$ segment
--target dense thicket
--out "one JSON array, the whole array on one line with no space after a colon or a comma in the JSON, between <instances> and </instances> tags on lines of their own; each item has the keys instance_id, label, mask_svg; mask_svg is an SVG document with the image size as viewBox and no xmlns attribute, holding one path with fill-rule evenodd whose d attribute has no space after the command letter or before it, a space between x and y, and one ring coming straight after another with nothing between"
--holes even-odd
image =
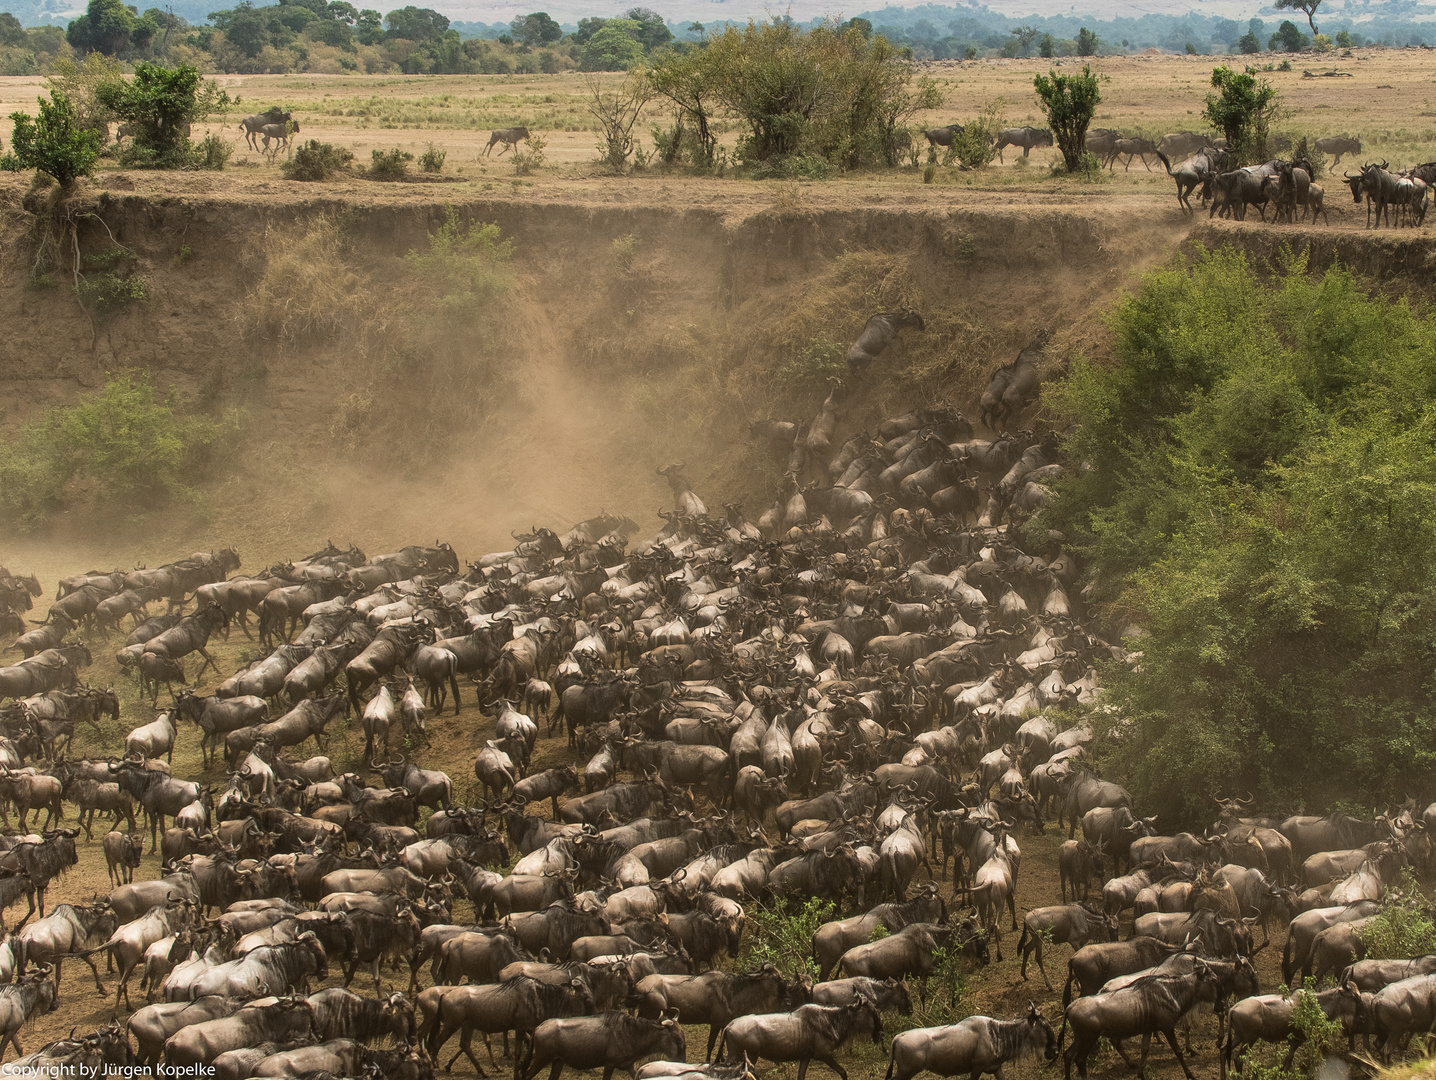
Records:
<instances>
[{"instance_id":1,"label":"dense thicket","mask_svg":"<svg viewBox=\"0 0 1436 1080\"><path fill-rule=\"evenodd\" d=\"M1114 735L1108 748L1113 774L1130 778L1138 804L1160 813L1165 830L1210 819L1213 793L1255 793L1266 807L1325 807L1341 802L1373 806L1427 789L1436 746L1436 711L1431 704L1436 648L1436 318L1369 290L1344 268L1313 275L1299 259L1268 279L1236 253L1197 254L1188 265L1155 272L1114 312L1115 364L1078 363L1049 400L1075 427L1069 450L1087 468L1072 469L1044 526L1064 529L1085 555L1117 622L1135 617L1147 630L1137 671L1113 674Z\"/></svg>"}]
</instances>

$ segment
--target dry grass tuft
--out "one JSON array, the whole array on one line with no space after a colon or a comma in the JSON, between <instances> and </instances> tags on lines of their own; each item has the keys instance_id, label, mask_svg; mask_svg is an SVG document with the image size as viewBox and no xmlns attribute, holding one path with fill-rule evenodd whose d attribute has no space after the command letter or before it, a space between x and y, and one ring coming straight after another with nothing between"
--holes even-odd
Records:
<instances>
[{"instance_id":1,"label":"dry grass tuft","mask_svg":"<svg viewBox=\"0 0 1436 1080\"><path fill-rule=\"evenodd\" d=\"M265 266L258 283L241 304L240 319L245 333L292 345L322 335L348 335L363 322L367 301L360 276L350 266L340 225L327 215L314 220L300 237L269 226L260 242Z\"/></svg>"}]
</instances>

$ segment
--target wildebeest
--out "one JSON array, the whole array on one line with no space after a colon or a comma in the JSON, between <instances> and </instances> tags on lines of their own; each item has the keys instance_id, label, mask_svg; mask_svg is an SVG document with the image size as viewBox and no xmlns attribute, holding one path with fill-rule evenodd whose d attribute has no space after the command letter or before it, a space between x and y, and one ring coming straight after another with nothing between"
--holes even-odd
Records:
<instances>
[{"instance_id":1,"label":"wildebeest","mask_svg":"<svg viewBox=\"0 0 1436 1080\"><path fill-rule=\"evenodd\" d=\"M1118 933L1118 922L1116 917L1078 903L1076 904L1032 909L1026 914L1018 947L1022 957L1021 974L1025 981L1028 960L1034 949L1039 970L1049 991L1053 988L1046 974L1042 956L1044 940L1054 944L1068 943L1077 951L1090 940L1116 941Z\"/></svg>"},{"instance_id":2,"label":"wildebeest","mask_svg":"<svg viewBox=\"0 0 1436 1080\"><path fill-rule=\"evenodd\" d=\"M436 997L433 1016L426 1019L428 1053L437 1061L442 1048L455 1033L461 1033L460 1047L448 1064L449 1069L460 1055L467 1057L481 1077L487 1075L471 1051L471 1037L476 1030L485 1035L493 1034L515 1032L513 1055L516 1063L526 1047L526 1039L540 1023L552 1017L592 1013L594 1004L592 992L583 980L574 977L564 984L552 984L521 976L502 982L463 987L438 987L426 994Z\"/></svg>"},{"instance_id":3,"label":"wildebeest","mask_svg":"<svg viewBox=\"0 0 1436 1080\"><path fill-rule=\"evenodd\" d=\"M790 984L770 963L757 971L742 973L712 971L699 975L654 975L640 981L635 988L634 995L640 1015L656 1018L675 1010L680 1022L686 1024L708 1024L710 1028L707 1051L710 1058L721 1031L733 1018L747 1014L774 1011L783 1007L803 1005L808 993L800 983Z\"/></svg>"},{"instance_id":4,"label":"wildebeest","mask_svg":"<svg viewBox=\"0 0 1436 1080\"><path fill-rule=\"evenodd\" d=\"M982 398L979 411L980 420L992 431L1000 430L1014 415L1020 413L1035 397L1042 382L1036 363L1052 335L1050 330L1042 329L1019 353L1015 360L995 371Z\"/></svg>"},{"instance_id":5,"label":"wildebeest","mask_svg":"<svg viewBox=\"0 0 1436 1080\"><path fill-rule=\"evenodd\" d=\"M292 120L282 123L264 125L259 131L263 138L263 150L268 151L271 141L277 141L281 147L288 149L294 134L298 133L300 129L298 122Z\"/></svg>"},{"instance_id":6,"label":"wildebeest","mask_svg":"<svg viewBox=\"0 0 1436 1080\"><path fill-rule=\"evenodd\" d=\"M1211 137L1205 134L1188 131L1166 133L1159 143L1159 151L1170 158L1180 158L1195 154L1213 143Z\"/></svg>"},{"instance_id":7,"label":"wildebeest","mask_svg":"<svg viewBox=\"0 0 1436 1080\"><path fill-rule=\"evenodd\" d=\"M143 849L143 834L133 830L128 834L115 831L108 832L102 841L112 885L117 886L130 883L133 879L133 871L139 867Z\"/></svg>"},{"instance_id":8,"label":"wildebeest","mask_svg":"<svg viewBox=\"0 0 1436 1080\"><path fill-rule=\"evenodd\" d=\"M1360 153L1362 148L1359 137L1326 137L1317 139L1313 145L1318 153L1335 155L1332 164L1333 169L1339 163L1342 156L1347 155L1355 156Z\"/></svg>"},{"instance_id":9,"label":"wildebeest","mask_svg":"<svg viewBox=\"0 0 1436 1080\"><path fill-rule=\"evenodd\" d=\"M1293 1016L1298 996L1311 991L1299 989L1287 996L1277 994L1246 997L1235 1002L1227 1013L1227 1036L1222 1051L1223 1075L1232 1067L1234 1060L1239 1067L1242 1063L1239 1053L1259 1042L1290 1043L1289 1060L1302 1036L1293 1023ZM1365 1006L1361 992L1356 986L1343 980L1340 986L1316 993L1317 1004L1328 1019L1341 1022L1349 1037L1365 1022Z\"/></svg>"},{"instance_id":10,"label":"wildebeest","mask_svg":"<svg viewBox=\"0 0 1436 1080\"><path fill-rule=\"evenodd\" d=\"M259 149L257 139L267 125L283 125L292 122L292 113L272 106L267 112L249 116L242 119L238 126L245 134L245 141L255 150Z\"/></svg>"},{"instance_id":11,"label":"wildebeest","mask_svg":"<svg viewBox=\"0 0 1436 1080\"><path fill-rule=\"evenodd\" d=\"M1191 192L1202 185L1204 198L1206 186L1217 173L1226 170L1229 158L1226 152L1207 147L1182 160L1174 167L1167 154L1160 150L1156 153L1169 174L1176 182L1179 205L1183 211L1189 213L1193 210L1189 199Z\"/></svg>"},{"instance_id":12,"label":"wildebeest","mask_svg":"<svg viewBox=\"0 0 1436 1080\"><path fill-rule=\"evenodd\" d=\"M972 1016L952 1025L908 1030L893 1037L885 1080L909 1080L924 1070L943 1077L969 1075L975 1078L986 1072L1001 1078L1004 1065L1028 1053L1040 1054L1047 1062L1055 1061L1059 1047L1054 1031L1033 1003L1029 1002L1026 1016L1011 1020L997 1020L984 1016Z\"/></svg>"},{"instance_id":13,"label":"wildebeest","mask_svg":"<svg viewBox=\"0 0 1436 1080\"><path fill-rule=\"evenodd\" d=\"M1141 157L1145 166L1150 172L1150 165L1147 161L1148 156L1156 156L1158 152L1156 144L1144 138L1132 137L1115 140L1105 163L1114 171L1116 158L1125 156L1124 172L1129 170L1132 157Z\"/></svg>"},{"instance_id":14,"label":"wildebeest","mask_svg":"<svg viewBox=\"0 0 1436 1080\"><path fill-rule=\"evenodd\" d=\"M503 147L498 155L511 150L516 150L516 146L519 141L527 141L530 137L530 133L526 126L519 126L508 129L497 129L492 131L489 141L484 152L484 156L488 155L494 145L502 143Z\"/></svg>"},{"instance_id":15,"label":"wildebeest","mask_svg":"<svg viewBox=\"0 0 1436 1080\"><path fill-rule=\"evenodd\" d=\"M961 134L964 130L964 126L959 124L953 124L926 130L923 133L930 146L936 146L951 147L955 135Z\"/></svg>"},{"instance_id":16,"label":"wildebeest","mask_svg":"<svg viewBox=\"0 0 1436 1080\"><path fill-rule=\"evenodd\" d=\"M607 1012L588 1017L547 1019L534 1030L522 1073L524 1080L533 1080L542 1069L551 1066L550 1080L559 1080L565 1066L577 1069L603 1069L603 1080L611 1080L615 1069L630 1069L640 1059L651 1057L682 1061L686 1059L686 1041L681 1027L672 1019L656 1021L617 1012Z\"/></svg>"},{"instance_id":17,"label":"wildebeest","mask_svg":"<svg viewBox=\"0 0 1436 1080\"><path fill-rule=\"evenodd\" d=\"M1053 145L1053 138L1051 130L1026 126L1018 128L1003 129L999 131L996 141L996 148L999 154L999 162L1003 160L1003 149L1009 146L1022 148L1024 158L1028 157L1031 149L1039 147L1049 147Z\"/></svg>"},{"instance_id":18,"label":"wildebeest","mask_svg":"<svg viewBox=\"0 0 1436 1080\"><path fill-rule=\"evenodd\" d=\"M13 1045L18 1056L24 1053L18 1037L20 1029L33 1017L51 1012L56 1008L57 991L47 968L42 968L35 973L19 978L15 983L0 987L0 1062L4 1059L8 1046Z\"/></svg>"},{"instance_id":19,"label":"wildebeest","mask_svg":"<svg viewBox=\"0 0 1436 1080\"><path fill-rule=\"evenodd\" d=\"M915 309L906 308L899 311L875 314L869 317L860 335L847 352L847 360L851 374L860 374L879 355L897 340L902 329L912 328L921 331L925 330L925 324L921 316Z\"/></svg>"},{"instance_id":20,"label":"wildebeest","mask_svg":"<svg viewBox=\"0 0 1436 1080\"><path fill-rule=\"evenodd\" d=\"M1195 1080L1176 1041L1175 1026L1197 1004L1203 983L1216 978L1199 960L1194 973L1189 975L1149 975L1117 991L1077 999L1066 1009L1064 1031L1070 1023L1073 1033L1072 1042L1064 1053L1064 1076L1070 1080L1072 1065L1076 1063L1079 1077L1086 1078L1086 1062L1100 1037L1109 1039L1130 1069L1133 1065L1122 1047L1121 1039L1143 1035L1142 1057L1136 1068L1140 1076L1144 1071L1151 1035L1159 1033L1165 1036L1188 1080Z\"/></svg>"},{"instance_id":21,"label":"wildebeest","mask_svg":"<svg viewBox=\"0 0 1436 1080\"><path fill-rule=\"evenodd\" d=\"M723 1032L720 1044L720 1057L730 1059L745 1056L754 1061L765 1059L779 1063L798 1061L798 1080L804 1079L810 1061L815 1058L828 1066L843 1080L847 1080L846 1072L833 1056L837 1049L854 1037L867 1034L875 1045L881 1046L882 1028L881 1017L872 1003L863 998L844 1006L803 1005L791 1012L741 1016L729 1023Z\"/></svg>"}]
</instances>

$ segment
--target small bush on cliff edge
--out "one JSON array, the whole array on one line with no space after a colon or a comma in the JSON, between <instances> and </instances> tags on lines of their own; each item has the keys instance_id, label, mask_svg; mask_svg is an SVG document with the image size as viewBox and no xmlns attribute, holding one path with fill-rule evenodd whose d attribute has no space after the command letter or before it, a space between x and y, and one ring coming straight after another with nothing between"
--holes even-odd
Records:
<instances>
[{"instance_id":1,"label":"small bush on cliff edge","mask_svg":"<svg viewBox=\"0 0 1436 1080\"><path fill-rule=\"evenodd\" d=\"M297 148L291 158L281 163L280 170L286 178L297 181L314 182L325 181L348 166L354 159L353 153L344 148L312 139Z\"/></svg>"},{"instance_id":2,"label":"small bush on cliff edge","mask_svg":"<svg viewBox=\"0 0 1436 1080\"><path fill-rule=\"evenodd\" d=\"M54 178L64 191L77 179L92 172L101 147L102 137L98 132L81 128L74 106L63 91L53 90L49 101L39 97L39 115L34 118L17 111L9 116L13 123L10 152L0 156L0 169L17 172L34 169Z\"/></svg>"}]
</instances>

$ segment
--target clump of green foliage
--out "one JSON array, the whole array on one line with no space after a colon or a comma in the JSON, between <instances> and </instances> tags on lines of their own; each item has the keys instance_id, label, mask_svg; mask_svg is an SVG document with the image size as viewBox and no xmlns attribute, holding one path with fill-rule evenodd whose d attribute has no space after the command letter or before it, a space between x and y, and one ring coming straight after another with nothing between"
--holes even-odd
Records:
<instances>
[{"instance_id":1,"label":"clump of green foliage","mask_svg":"<svg viewBox=\"0 0 1436 1080\"><path fill-rule=\"evenodd\" d=\"M348 149L311 139L297 148L291 158L280 164L281 173L287 178L296 181L319 182L327 180L347 167L354 159L354 154Z\"/></svg>"},{"instance_id":2,"label":"clump of green foliage","mask_svg":"<svg viewBox=\"0 0 1436 1080\"><path fill-rule=\"evenodd\" d=\"M415 159L412 153L396 148L386 152L375 148L371 153L371 162L367 174L372 178L382 180L401 180L407 175L409 163Z\"/></svg>"},{"instance_id":3,"label":"clump of green foliage","mask_svg":"<svg viewBox=\"0 0 1436 1080\"><path fill-rule=\"evenodd\" d=\"M1086 560L1113 622L1137 621L1146 628L1140 669L1112 671L1108 712L1095 721L1122 730L1101 752L1140 802L1178 829L1207 819L1212 794L1238 789L1272 805L1328 805L1335 791L1380 805L1416 788L1436 761L1436 728L1428 698L1429 660L1436 638L1436 316L1366 288L1343 267L1311 274L1303 257L1290 257L1268 278L1234 250L1196 251L1187 263L1154 271L1111 313L1113 364L1079 360L1043 398L1058 420L1073 425L1066 451L1089 468L1072 470L1058 482L1059 498L1028 529L1061 529Z\"/></svg>"},{"instance_id":4,"label":"clump of green foliage","mask_svg":"<svg viewBox=\"0 0 1436 1080\"><path fill-rule=\"evenodd\" d=\"M114 507L131 514L194 498L194 483L206 476L214 463L214 450L228 439L238 425L234 416L221 419L185 412L172 395L159 401L147 374L113 374L103 387L72 406L53 409L40 420L0 440L0 517L22 532L38 528L77 490L92 490L96 505Z\"/></svg>"},{"instance_id":5,"label":"clump of green foliage","mask_svg":"<svg viewBox=\"0 0 1436 1080\"><path fill-rule=\"evenodd\" d=\"M1388 890L1377 915L1372 918L1358 931L1368 957L1374 959L1405 959L1436 953L1436 926L1430 916L1415 876L1409 868L1404 870L1400 886Z\"/></svg>"},{"instance_id":6,"label":"clump of green foliage","mask_svg":"<svg viewBox=\"0 0 1436 1080\"><path fill-rule=\"evenodd\" d=\"M1062 154L1068 173L1082 172L1086 133L1101 100L1100 80L1107 77L1092 75L1089 65L1084 65L1081 74L1059 75L1054 69L1046 76L1040 74L1034 77L1034 87L1040 103L1047 114L1054 138Z\"/></svg>"},{"instance_id":7,"label":"clump of green foliage","mask_svg":"<svg viewBox=\"0 0 1436 1080\"><path fill-rule=\"evenodd\" d=\"M514 149L510 159L518 175L529 175L542 168L545 163L545 149L547 144L546 140L542 135L532 134L525 142L524 150Z\"/></svg>"},{"instance_id":8,"label":"clump of green foliage","mask_svg":"<svg viewBox=\"0 0 1436 1080\"><path fill-rule=\"evenodd\" d=\"M421 170L427 173L438 173L442 172L446 160L447 152L430 142L425 150L418 158L418 163Z\"/></svg>"},{"instance_id":9,"label":"clump of green foliage","mask_svg":"<svg viewBox=\"0 0 1436 1080\"><path fill-rule=\"evenodd\" d=\"M1242 1056L1242 1074L1257 1080L1314 1080L1327 1057L1343 1054L1346 1035L1340 1022L1327 1018L1318 1000L1315 979L1308 977L1303 988L1295 992L1291 1023L1296 1045L1292 1048L1290 1064L1263 1065L1256 1047L1249 1048ZM1286 993L1288 988L1282 987L1281 992Z\"/></svg>"},{"instance_id":10,"label":"clump of green foliage","mask_svg":"<svg viewBox=\"0 0 1436 1080\"><path fill-rule=\"evenodd\" d=\"M1004 102L999 98L987 105L982 114L964 125L962 132L954 131L951 145L944 154L944 164L951 164L954 160L966 169L976 169L988 165L997 156L996 141L1001 125Z\"/></svg>"},{"instance_id":11,"label":"clump of green foliage","mask_svg":"<svg viewBox=\"0 0 1436 1080\"><path fill-rule=\"evenodd\" d=\"M202 169L216 171L222 170L234 152L234 144L211 131L195 146L192 157L195 165Z\"/></svg>"},{"instance_id":12,"label":"clump of green foliage","mask_svg":"<svg viewBox=\"0 0 1436 1080\"><path fill-rule=\"evenodd\" d=\"M1267 160L1267 136L1281 114L1281 107L1276 89L1248 68L1245 72L1238 72L1223 65L1213 69L1211 84L1216 92L1207 94L1203 115L1212 126L1226 137L1228 150L1238 163L1245 164Z\"/></svg>"},{"instance_id":13,"label":"clump of green foliage","mask_svg":"<svg viewBox=\"0 0 1436 1080\"><path fill-rule=\"evenodd\" d=\"M872 35L860 23L828 21L808 29L787 20L773 19L740 27L731 25L707 38L705 48L684 54L669 52L655 58L650 80L655 91L670 101L683 123L697 133L693 166L715 162L716 137L712 129L713 117L720 109L737 116L744 130L738 146L738 159L749 165L767 165L764 175L787 176L793 172L775 167L775 159L804 156L821 159L834 169L851 169L867 164L897 165L904 150L901 135L917 112L940 106L941 96L932 80L918 76L912 56L880 34Z\"/></svg>"},{"instance_id":14,"label":"clump of green foliage","mask_svg":"<svg viewBox=\"0 0 1436 1080\"><path fill-rule=\"evenodd\" d=\"M812 935L825 923L834 917L835 907L830 901L817 897L809 897L800 904L789 899L750 907L747 913L747 935L740 963L752 968L770 962L790 979L805 973L816 979L819 974L818 966L812 955Z\"/></svg>"},{"instance_id":15,"label":"clump of green foliage","mask_svg":"<svg viewBox=\"0 0 1436 1080\"><path fill-rule=\"evenodd\" d=\"M50 102L40 97L38 117L33 118L19 111L10 115L13 125L10 151L0 157L0 169L17 172L33 169L50 176L66 190L77 178L92 174L103 140L98 131L82 127L73 104L62 90L52 90Z\"/></svg>"},{"instance_id":16,"label":"clump of green foliage","mask_svg":"<svg viewBox=\"0 0 1436 1080\"><path fill-rule=\"evenodd\" d=\"M108 314L131 302L149 300L148 283L140 276L122 276L109 271L99 273L82 276L76 287L76 292L83 306L98 314Z\"/></svg>"},{"instance_id":17,"label":"clump of green foliage","mask_svg":"<svg viewBox=\"0 0 1436 1080\"><path fill-rule=\"evenodd\" d=\"M513 279L511 264L513 252L513 240L502 239L499 225L479 222L461 223L456 210L448 207L444 224L429 234L429 251L410 251L405 257L406 264L429 292L446 305L470 308L487 304L509 288Z\"/></svg>"},{"instance_id":18,"label":"clump of green foliage","mask_svg":"<svg viewBox=\"0 0 1436 1080\"><path fill-rule=\"evenodd\" d=\"M121 156L121 163L135 167L174 168L194 167L195 160L188 133L190 124L229 105L229 97L212 81L205 81L195 66L182 63L173 68L140 60L135 66L133 79L123 82L103 82L96 89L97 99L117 117L135 127L134 139ZM211 162L215 151L212 145L205 152Z\"/></svg>"}]
</instances>

